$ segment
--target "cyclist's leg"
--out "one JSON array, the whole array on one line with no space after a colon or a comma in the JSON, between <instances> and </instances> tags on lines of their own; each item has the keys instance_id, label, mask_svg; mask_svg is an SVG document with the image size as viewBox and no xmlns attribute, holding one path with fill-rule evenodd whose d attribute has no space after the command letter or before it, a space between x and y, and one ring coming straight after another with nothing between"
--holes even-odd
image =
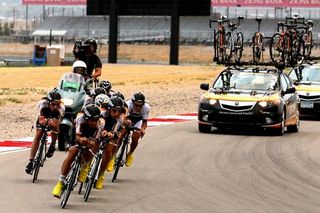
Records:
<instances>
[{"instance_id":1,"label":"cyclist's leg","mask_svg":"<svg viewBox=\"0 0 320 213\"><path fill-rule=\"evenodd\" d=\"M59 132L59 128L60 122L58 119L54 118L53 121L53 125L51 127L51 138L52 140L50 146L46 155L46 157L51 158L53 155L55 150L55 146L58 136Z\"/></svg>"},{"instance_id":2,"label":"cyclist's leg","mask_svg":"<svg viewBox=\"0 0 320 213\"><path fill-rule=\"evenodd\" d=\"M133 126L138 129L133 131L131 140L130 149L127 155L125 165L128 167L132 165L133 161L133 153L137 147L138 146L138 142L141 136L141 132L142 122L144 121L140 120Z\"/></svg>"},{"instance_id":3,"label":"cyclist's leg","mask_svg":"<svg viewBox=\"0 0 320 213\"><path fill-rule=\"evenodd\" d=\"M35 136L32 143L30 152L29 156L29 160L27 165L26 166L25 171L27 174L31 174L33 167L33 161L35 156L38 149L40 140L43 133L43 131L39 128L37 128L36 131Z\"/></svg>"},{"instance_id":4,"label":"cyclist's leg","mask_svg":"<svg viewBox=\"0 0 320 213\"><path fill-rule=\"evenodd\" d=\"M104 174L107 166L109 162L112 157L112 154L114 149L114 145L113 145L109 143L109 144L106 145L100 167L100 171L98 173L98 180L96 181L95 188L97 189L101 189L103 188L104 178Z\"/></svg>"}]
</instances>

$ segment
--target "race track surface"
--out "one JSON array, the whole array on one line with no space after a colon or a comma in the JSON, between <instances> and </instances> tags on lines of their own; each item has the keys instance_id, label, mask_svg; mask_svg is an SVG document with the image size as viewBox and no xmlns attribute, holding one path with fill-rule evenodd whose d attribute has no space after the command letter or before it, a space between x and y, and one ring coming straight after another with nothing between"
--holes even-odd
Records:
<instances>
[{"instance_id":1,"label":"race track surface","mask_svg":"<svg viewBox=\"0 0 320 213\"><path fill-rule=\"evenodd\" d=\"M150 128L138 147L132 167L120 169L117 183L111 183L111 173L107 174L105 181L105 188L99 191L94 188L88 202L83 202L83 196L73 192L66 207L66 212L205 212L256 212L300 212L319 212L320 206L320 121L302 120L300 133L288 133L281 137L277 136L269 136L263 132L237 132L233 131L223 132L214 131L209 134L198 133L196 121ZM57 151L52 159L49 159L40 171L38 182L33 184L32 177L24 173L24 168L27 162L29 151L0 154L0 212L62 212L59 200L51 196L51 192L58 178L61 163L66 154Z\"/></svg>"}]
</instances>

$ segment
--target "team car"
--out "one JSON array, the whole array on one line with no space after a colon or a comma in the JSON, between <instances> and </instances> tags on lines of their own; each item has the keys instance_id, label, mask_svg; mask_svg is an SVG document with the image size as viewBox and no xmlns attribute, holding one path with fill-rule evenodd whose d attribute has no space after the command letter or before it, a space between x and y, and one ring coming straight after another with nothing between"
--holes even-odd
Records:
<instances>
[{"instance_id":1,"label":"team car","mask_svg":"<svg viewBox=\"0 0 320 213\"><path fill-rule=\"evenodd\" d=\"M299 114L300 106L299 97L293 84L289 77L278 68L260 67L255 67L251 68L247 67L242 68L236 67L229 67L220 73L211 86L207 83L201 83L200 88L207 91L201 96L198 111L198 127L200 132L210 132L212 126L219 129L233 127L244 127L247 129L251 127L265 128L269 128L277 135L283 135L286 130L289 132L298 132L300 123Z\"/></svg>"},{"instance_id":2,"label":"team car","mask_svg":"<svg viewBox=\"0 0 320 213\"><path fill-rule=\"evenodd\" d=\"M301 104L301 115L320 115L320 64L303 64L294 68L290 71L289 76L292 80L295 86L300 98Z\"/></svg>"}]
</instances>

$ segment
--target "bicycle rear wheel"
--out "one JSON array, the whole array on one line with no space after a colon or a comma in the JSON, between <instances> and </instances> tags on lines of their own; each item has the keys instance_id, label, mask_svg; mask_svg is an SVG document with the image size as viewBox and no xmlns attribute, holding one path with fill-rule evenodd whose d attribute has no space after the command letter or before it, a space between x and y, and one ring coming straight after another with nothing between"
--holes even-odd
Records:
<instances>
[{"instance_id":1,"label":"bicycle rear wheel","mask_svg":"<svg viewBox=\"0 0 320 213\"><path fill-rule=\"evenodd\" d=\"M242 32L238 32L240 33L237 33L237 36L236 41L234 46L235 60L236 63L239 63L241 59L243 50L243 36Z\"/></svg>"},{"instance_id":2,"label":"bicycle rear wheel","mask_svg":"<svg viewBox=\"0 0 320 213\"><path fill-rule=\"evenodd\" d=\"M284 52L283 45L283 41L280 34L278 33L277 33L273 35L270 42L270 47L269 49L270 53L270 57L272 61L272 62L276 62L281 63L279 62L284 62L283 54Z\"/></svg>"},{"instance_id":3,"label":"bicycle rear wheel","mask_svg":"<svg viewBox=\"0 0 320 213\"><path fill-rule=\"evenodd\" d=\"M231 34L232 33L228 32L225 37L225 42L224 46L225 50L225 56L224 61L229 61L231 59L234 46L233 48L233 40L231 36Z\"/></svg>"}]
</instances>

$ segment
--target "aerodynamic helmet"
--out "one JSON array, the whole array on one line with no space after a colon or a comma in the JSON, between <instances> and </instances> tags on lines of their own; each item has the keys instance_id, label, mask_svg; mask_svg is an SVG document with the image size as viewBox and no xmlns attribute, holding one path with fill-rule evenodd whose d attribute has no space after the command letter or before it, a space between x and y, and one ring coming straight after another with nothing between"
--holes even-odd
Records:
<instances>
[{"instance_id":1,"label":"aerodynamic helmet","mask_svg":"<svg viewBox=\"0 0 320 213\"><path fill-rule=\"evenodd\" d=\"M114 97L120 97L124 102L125 98L124 95L120 92L117 92L111 95Z\"/></svg>"},{"instance_id":2,"label":"aerodynamic helmet","mask_svg":"<svg viewBox=\"0 0 320 213\"><path fill-rule=\"evenodd\" d=\"M122 110L124 109L124 101L119 97L111 97L109 103L108 102L109 108L109 109L113 109Z\"/></svg>"},{"instance_id":3,"label":"aerodynamic helmet","mask_svg":"<svg viewBox=\"0 0 320 213\"><path fill-rule=\"evenodd\" d=\"M101 114L99 107L97 105L93 104L89 104L87 105L83 108L84 118L86 120L90 119L91 120L98 120L100 117L100 112Z\"/></svg>"},{"instance_id":4,"label":"aerodynamic helmet","mask_svg":"<svg viewBox=\"0 0 320 213\"><path fill-rule=\"evenodd\" d=\"M132 98L132 102L137 102L135 101L142 102L144 105L145 101L145 96L140 92L136 93L135 93Z\"/></svg>"},{"instance_id":5,"label":"aerodynamic helmet","mask_svg":"<svg viewBox=\"0 0 320 213\"><path fill-rule=\"evenodd\" d=\"M102 107L102 105L107 103L111 100L110 99L106 94L98 94L100 95L96 96L95 100L95 104L98 106Z\"/></svg>"},{"instance_id":6,"label":"aerodynamic helmet","mask_svg":"<svg viewBox=\"0 0 320 213\"><path fill-rule=\"evenodd\" d=\"M47 96L47 101L48 99L49 103L59 103L61 101L61 97L60 93L59 93L55 91L50 91Z\"/></svg>"},{"instance_id":7,"label":"aerodynamic helmet","mask_svg":"<svg viewBox=\"0 0 320 213\"><path fill-rule=\"evenodd\" d=\"M103 81L100 81L98 85L103 88L107 91L109 91L112 87L112 85L110 81L106 80L101 80Z\"/></svg>"}]
</instances>

